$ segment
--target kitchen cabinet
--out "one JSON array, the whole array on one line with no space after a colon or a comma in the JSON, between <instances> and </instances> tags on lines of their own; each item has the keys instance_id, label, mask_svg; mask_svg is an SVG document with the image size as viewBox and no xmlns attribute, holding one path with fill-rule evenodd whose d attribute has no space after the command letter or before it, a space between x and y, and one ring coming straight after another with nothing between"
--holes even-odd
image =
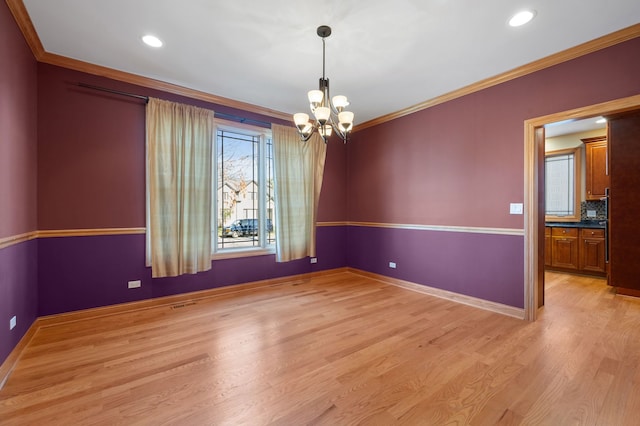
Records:
<instances>
[{"instance_id":1,"label":"kitchen cabinet","mask_svg":"<svg viewBox=\"0 0 640 426\"><path fill-rule=\"evenodd\" d=\"M579 268L578 245L578 228L553 227L551 231L552 237L552 253L551 266L553 267L576 270Z\"/></svg>"},{"instance_id":2,"label":"kitchen cabinet","mask_svg":"<svg viewBox=\"0 0 640 426\"><path fill-rule=\"evenodd\" d=\"M610 183L608 161L608 149L606 135L601 137L587 138L581 140L585 143L586 159L585 163L586 167L586 176L585 180L586 184L585 191L586 200L599 200L605 196L605 188L609 187Z\"/></svg>"},{"instance_id":3,"label":"kitchen cabinet","mask_svg":"<svg viewBox=\"0 0 640 426\"><path fill-rule=\"evenodd\" d=\"M580 270L585 271L606 273L605 253L605 234L603 229L588 229L584 228L580 230L580 260L579 264Z\"/></svg>"},{"instance_id":4,"label":"kitchen cabinet","mask_svg":"<svg viewBox=\"0 0 640 426\"><path fill-rule=\"evenodd\" d=\"M601 228L570 226L554 224L545 227L545 268L559 271L581 273L605 277L609 271L605 256L606 245L605 230Z\"/></svg>"},{"instance_id":5,"label":"kitchen cabinet","mask_svg":"<svg viewBox=\"0 0 640 426\"><path fill-rule=\"evenodd\" d=\"M552 254L551 256L552 250L552 244L551 227L545 227L545 245L544 252L545 256L544 257L545 267L547 267L551 266L552 262Z\"/></svg>"}]
</instances>

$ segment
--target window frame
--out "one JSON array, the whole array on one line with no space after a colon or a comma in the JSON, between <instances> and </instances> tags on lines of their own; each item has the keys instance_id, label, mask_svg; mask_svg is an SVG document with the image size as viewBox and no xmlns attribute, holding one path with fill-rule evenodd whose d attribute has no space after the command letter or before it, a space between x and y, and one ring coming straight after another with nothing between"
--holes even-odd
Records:
<instances>
[{"instance_id":1,"label":"window frame","mask_svg":"<svg viewBox=\"0 0 640 426\"><path fill-rule=\"evenodd\" d=\"M267 179L267 140L273 142L271 129L259 127L231 121L216 119L215 137L212 152L213 157L212 164L213 193L212 200L212 233L211 256L212 260L258 256L272 254L276 252L275 242L269 245L267 231L267 195L268 184ZM263 195L258 197L258 212L260 218L258 246L254 247L224 248L219 250L218 243L221 237L218 232L218 186L219 182L218 163L218 130L259 137L258 154L258 193Z\"/></svg>"},{"instance_id":2,"label":"window frame","mask_svg":"<svg viewBox=\"0 0 640 426\"><path fill-rule=\"evenodd\" d=\"M545 152L545 199L546 201L547 187L549 183L546 174L546 162L548 157L567 155L573 154L574 168L573 182L574 186L574 210L573 215L561 216L551 215L547 214L546 203L545 204L545 222L577 222L581 221L581 204L582 194L581 185L582 181L581 178L582 160L581 156L582 148L581 146L576 146L578 147L552 151Z\"/></svg>"}]
</instances>

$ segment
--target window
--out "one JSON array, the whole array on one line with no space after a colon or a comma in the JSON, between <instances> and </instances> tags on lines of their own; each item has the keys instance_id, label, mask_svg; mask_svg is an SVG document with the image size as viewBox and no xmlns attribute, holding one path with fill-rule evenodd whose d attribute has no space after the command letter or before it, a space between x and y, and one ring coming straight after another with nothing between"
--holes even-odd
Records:
<instances>
[{"instance_id":1,"label":"window","mask_svg":"<svg viewBox=\"0 0 640 426\"><path fill-rule=\"evenodd\" d=\"M580 157L580 147L566 150L548 152L545 157L545 221L580 221L580 170L581 166Z\"/></svg>"},{"instance_id":2,"label":"window","mask_svg":"<svg viewBox=\"0 0 640 426\"><path fill-rule=\"evenodd\" d=\"M217 195L214 199L214 209L215 215L212 240L214 254L240 254L262 250L275 251L273 178L272 153L272 141L270 135L263 129L236 128L224 126L219 126L217 131L216 144L214 151L214 186L217 190Z\"/></svg>"}]
</instances>

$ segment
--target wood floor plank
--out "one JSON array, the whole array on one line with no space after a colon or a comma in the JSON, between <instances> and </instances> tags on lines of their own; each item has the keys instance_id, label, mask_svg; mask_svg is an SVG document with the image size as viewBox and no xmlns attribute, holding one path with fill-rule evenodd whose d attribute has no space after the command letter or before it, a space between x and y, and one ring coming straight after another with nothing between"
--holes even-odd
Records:
<instances>
[{"instance_id":1,"label":"wood floor plank","mask_svg":"<svg viewBox=\"0 0 640 426\"><path fill-rule=\"evenodd\" d=\"M547 272L546 304L534 324L393 286L358 274L341 272L255 286L236 292L222 292L186 302L98 316L79 315L65 322L49 321L33 334L0 394L0 425L168 424L173 425L236 424L264 425L423 424L516 425L637 425L640 408L640 300L616 295L603 279Z\"/></svg>"}]
</instances>

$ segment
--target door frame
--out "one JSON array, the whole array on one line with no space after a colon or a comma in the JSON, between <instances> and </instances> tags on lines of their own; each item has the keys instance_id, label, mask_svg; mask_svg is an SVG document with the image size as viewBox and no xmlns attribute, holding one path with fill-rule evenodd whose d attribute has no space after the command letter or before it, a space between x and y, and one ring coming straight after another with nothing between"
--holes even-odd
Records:
<instances>
[{"instance_id":1,"label":"door frame","mask_svg":"<svg viewBox=\"0 0 640 426\"><path fill-rule=\"evenodd\" d=\"M529 119L524 121L524 309L524 320L535 321L538 314L538 308L543 301L539 300L538 291L538 285L540 278L540 260L539 233L544 232L544 228L539 229L540 215L544 216L543 206L540 202L538 182L540 178L538 171L541 164L544 164L544 151L539 149L536 139L536 130L547 124L572 119L583 119L603 115L618 113L640 109L640 94L624 98Z\"/></svg>"}]
</instances>

